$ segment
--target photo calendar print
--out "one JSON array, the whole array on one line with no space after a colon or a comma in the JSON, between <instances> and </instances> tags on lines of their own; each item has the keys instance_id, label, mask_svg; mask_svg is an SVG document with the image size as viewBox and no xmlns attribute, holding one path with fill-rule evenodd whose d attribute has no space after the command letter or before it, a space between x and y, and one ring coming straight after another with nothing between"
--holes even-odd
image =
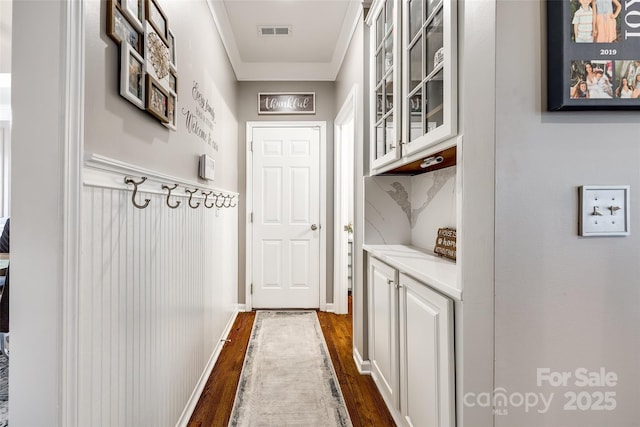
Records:
<instances>
[{"instance_id":1,"label":"photo calendar print","mask_svg":"<svg viewBox=\"0 0 640 427\"><path fill-rule=\"evenodd\" d=\"M549 111L572 110L640 110L640 0L547 0L547 53L548 85L547 99Z\"/></svg>"}]
</instances>

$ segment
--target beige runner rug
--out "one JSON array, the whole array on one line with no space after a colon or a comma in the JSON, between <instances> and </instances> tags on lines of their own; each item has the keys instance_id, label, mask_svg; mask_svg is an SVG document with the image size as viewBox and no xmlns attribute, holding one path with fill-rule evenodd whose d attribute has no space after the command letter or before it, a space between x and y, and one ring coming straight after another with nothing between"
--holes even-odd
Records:
<instances>
[{"instance_id":1,"label":"beige runner rug","mask_svg":"<svg viewBox=\"0 0 640 427\"><path fill-rule=\"evenodd\" d=\"M349 427L351 423L315 311L257 311L229 425L234 426L330 426Z\"/></svg>"}]
</instances>

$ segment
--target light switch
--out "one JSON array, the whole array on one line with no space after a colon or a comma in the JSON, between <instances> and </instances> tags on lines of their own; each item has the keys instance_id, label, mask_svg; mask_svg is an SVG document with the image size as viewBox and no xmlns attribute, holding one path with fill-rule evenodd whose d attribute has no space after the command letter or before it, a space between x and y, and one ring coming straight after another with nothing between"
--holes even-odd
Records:
<instances>
[{"instance_id":1,"label":"light switch","mask_svg":"<svg viewBox=\"0 0 640 427\"><path fill-rule=\"evenodd\" d=\"M626 185L619 186L580 186L580 236L625 236L630 234L630 216L629 212L630 186Z\"/></svg>"}]
</instances>

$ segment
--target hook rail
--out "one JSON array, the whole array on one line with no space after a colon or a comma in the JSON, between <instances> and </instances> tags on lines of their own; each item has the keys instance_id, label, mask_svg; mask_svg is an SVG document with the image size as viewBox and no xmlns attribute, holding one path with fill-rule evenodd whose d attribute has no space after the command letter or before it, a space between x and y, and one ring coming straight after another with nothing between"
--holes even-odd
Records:
<instances>
[{"instance_id":1,"label":"hook rail","mask_svg":"<svg viewBox=\"0 0 640 427\"><path fill-rule=\"evenodd\" d=\"M216 193L212 190L206 192L202 189L185 187L185 191L188 195L188 205L193 209L198 208L201 204L208 209L215 207L219 209L222 208L233 208L237 206L236 198L236 194L221 192ZM138 203L136 200L139 188L148 178L142 175L137 182L132 176L124 176L124 182L128 185L133 185L133 189L131 201L134 206L139 209L144 209L149 206L151 199L145 198L143 203ZM180 186L177 182L172 185L166 184L161 185L162 191L166 190L166 197L165 202L168 207L172 209L180 207L181 201L175 198L174 202L171 201L172 192ZM195 194L200 192L204 198L203 202L196 201Z\"/></svg>"}]
</instances>

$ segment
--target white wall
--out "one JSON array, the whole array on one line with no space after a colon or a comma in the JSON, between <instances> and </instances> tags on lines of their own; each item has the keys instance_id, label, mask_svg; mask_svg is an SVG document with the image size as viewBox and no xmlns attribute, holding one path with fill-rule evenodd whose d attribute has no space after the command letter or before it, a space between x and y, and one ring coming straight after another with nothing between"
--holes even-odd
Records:
<instances>
[{"instance_id":1,"label":"white wall","mask_svg":"<svg viewBox=\"0 0 640 427\"><path fill-rule=\"evenodd\" d=\"M13 26L12 62L13 80L12 176L11 267L11 341L10 406L11 426L48 426L60 424L61 353L62 325L61 297L63 284L61 260L63 211L61 206L63 182L63 128L66 111L62 110L65 86L63 41L66 28L60 23L65 11L63 1L15 1L13 7L13 22L21 24ZM35 34L47 35L33 38Z\"/></svg>"},{"instance_id":2,"label":"white wall","mask_svg":"<svg viewBox=\"0 0 640 427\"><path fill-rule=\"evenodd\" d=\"M0 73L11 73L11 53L12 31L12 11L13 1L0 1Z\"/></svg>"},{"instance_id":3,"label":"white wall","mask_svg":"<svg viewBox=\"0 0 640 427\"><path fill-rule=\"evenodd\" d=\"M638 399L640 379L640 261L640 211L637 207L640 185L640 123L637 112L612 111L586 112L546 112L546 13L544 1L498 1L497 52L496 273L496 387L503 387L509 392L555 393L547 413L510 407L507 415L496 417L496 426L577 427L597 426L626 427L638 425L640 414ZM578 186L585 184L631 184L631 235L626 237L582 238L578 236ZM615 391L616 409L611 411L569 411L562 408L568 401L565 392L600 392ZM618 378L616 387L575 387L575 370L582 367L616 373ZM573 373L567 387L538 386L535 379L538 367Z\"/></svg>"}]
</instances>

